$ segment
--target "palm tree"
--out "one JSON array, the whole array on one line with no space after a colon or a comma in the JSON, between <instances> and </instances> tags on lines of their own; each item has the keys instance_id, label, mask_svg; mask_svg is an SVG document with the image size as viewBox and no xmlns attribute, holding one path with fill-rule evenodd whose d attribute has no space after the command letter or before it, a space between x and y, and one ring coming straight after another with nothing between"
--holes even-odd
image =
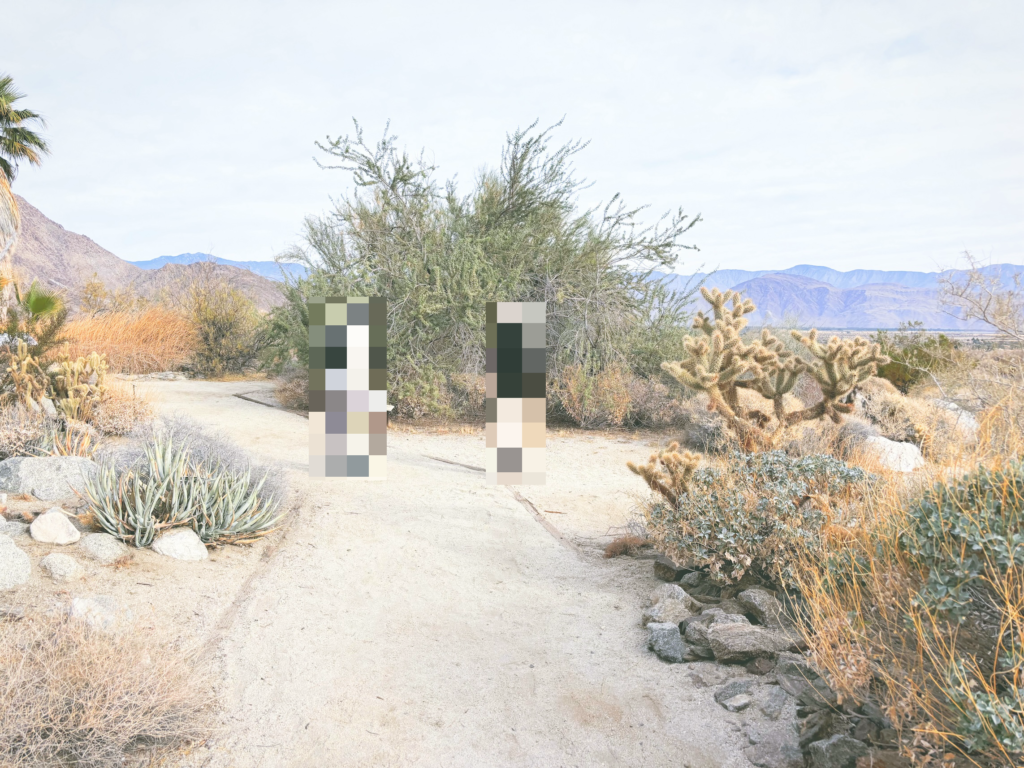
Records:
<instances>
[{"instance_id":1,"label":"palm tree","mask_svg":"<svg viewBox=\"0 0 1024 768\"><path fill-rule=\"evenodd\" d=\"M49 148L45 140L27 126L34 121L45 127L45 120L37 113L27 109L15 109L14 104L25 96L15 89L12 78L8 75L0 75L0 172L9 184L13 182L17 174L19 161L25 160L34 165L41 165L42 155L49 153Z\"/></svg>"},{"instance_id":2,"label":"palm tree","mask_svg":"<svg viewBox=\"0 0 1024 768\"><path fill-rule=\"evenodd\" d=\"M10 186L17 174L19 161L27 161L34 165L40 165L43 154L49 154L49 148L45 140L29 127L34 121L45 127L45 122L39 114L27 109L16 109L14 104L25 96L14 87L12 78L8 75L0 75L0 260L12 251L20 230L20 218L17 205Z\"/></svg>"}]
</instances>

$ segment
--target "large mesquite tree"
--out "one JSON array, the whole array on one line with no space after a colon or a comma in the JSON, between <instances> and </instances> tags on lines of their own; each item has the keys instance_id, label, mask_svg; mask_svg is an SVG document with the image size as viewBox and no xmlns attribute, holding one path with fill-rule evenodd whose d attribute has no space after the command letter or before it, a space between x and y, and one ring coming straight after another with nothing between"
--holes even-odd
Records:
<instances>
[{"instance_id":1,"label":"large mesquite tree","mask_svg":"<svg viewBox=\"0 0 1024 768\"><path fill-rule=\"evenodd\" d=\"M357 123L354 136L342 136L319 145L329 158L328 168L344 170L352 178L354 193L336 200L332 213L307 219L304 242L278 258L306 265L309 275L286 285L287 304L273 312L274 355L283 360L294 354L302 365L307 361L305 301L315 295L376 295L388 298L388 363L390 396L400 409L417 394L464 374L482 374L486 301L547 301L548 372L554 380L567 367L585 365L591 371L615 364L629 365L638 375L657 375L666 349L680 349L687 330L689 292L671 292L653 271L671 272L683 250L695 247L685 242L698 217L674 211L649 227L640 223L641 208L626 207L616 195L605 207L583 209L578 198L586 185L573 174L572 159L586 144L553 145L550 130L521 129L508 136L498 167L484 170L465 193L460 193L453 180L438 180L435 167L399 148L396 137L387 133L375 145L367 143Z\"/></svg>"}]
</instances>

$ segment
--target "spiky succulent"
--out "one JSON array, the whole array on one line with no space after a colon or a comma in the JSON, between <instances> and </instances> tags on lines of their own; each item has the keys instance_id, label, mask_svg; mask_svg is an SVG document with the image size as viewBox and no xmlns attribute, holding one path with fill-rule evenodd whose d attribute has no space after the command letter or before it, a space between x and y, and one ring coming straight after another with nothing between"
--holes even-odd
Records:
<instances>
[{"instance_id":1,"label":"spiky succulent","mask_svg":"<svg viewBox=\"0 0 1024 768\"><path fill-rule=\"evenodd\" d=\"M190 526L206 544L249 543L273 531L283 515L279 514L279 500L262 493L267 476L253 482L250 470L239 472L193 460L187 443L176 446L167 434L157 434L146 448L146 460L139 465L119 470L111 463L104 464L95 478L87 481L86 491L92 513L99 524L108 532L139 547L148 546L160 531L168 528Z\"/></svg>"},{"instance_id":2,"label":"spiky succulent","mask_svg":"<svg viewBox=\"0 0 1024 768\"><path fill-rule=\"evenodd\" d=\"M845 341L833 336L825 346L817 342L817 330L811 330L806 336L794 330L792 335L806 347L813 359L808 361L791 351L767 329L762 330L759 338L746 345L740 335L748 322L746 316L756 310L754 303L732 290L722 292L701 287L702 296L711 305L710 312L700 311L692 326L703 334L687 339L684 347L686 355L682 360L663 362L662 368L685 386L708 394L710 408L719 412L747 450L759 450L774 447L788 427L799 422L826 417L838 422L852 407L841 401L855 386L876 373L878 366L889 362L877 345L860 338ZM820 384L822 398L817 404L791 412L786 412L785 399L805 372ZM753 390L772 403L772 414L742 408L737 391L741 389Z\"/></svg>"}]
</instances>

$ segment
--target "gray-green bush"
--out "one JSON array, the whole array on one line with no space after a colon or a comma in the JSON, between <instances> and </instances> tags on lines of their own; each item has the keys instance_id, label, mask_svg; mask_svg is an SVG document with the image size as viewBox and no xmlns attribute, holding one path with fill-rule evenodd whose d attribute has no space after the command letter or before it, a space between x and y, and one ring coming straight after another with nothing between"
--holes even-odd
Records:
<instances>
[{"instance_id":1,"label":"gray-green bush","mask_svg":"<svg viewBox=\"0 0 1024 768\"><path fill-rule=\"evenodd\" d=\"M659 462L666 476L664 483L671 491L651 500L645 510L651 541L677 561L708 570L713 577L724 582L738 582L748 573L762 582L787 583L801 558L822 554L822 529L829 524L829 505L844 503L868 478L866 472L825 454L793 458L780 451L750 454L732 453L723 469L710 467L698 468L694 455L678 456L672 447L669 452L653 456L646 466L629 465L631 469L659 491L649 478L657 478Z\"/></svg>"},{"instance_id":2,"label":"gray-green bush","mask_svg":"<svg viewBox=\"0 0 1024 768\"><path fill-rule=\"evenodd\" d=\"M520 130L508 136L499 168L482 172L467 194L460 194L453 180L438 182L435 167L400 150L395 137L386 133L374 148L367 144L357 123L354 137L343 136L318 145L343 170L351 174L356 193L339 199L329 215L306 218L304 242L278 258L306 265L309 277L288 281L286 305L272 312L269 327L275 343L265 357L282 366L294 357L308 366L307 298L318 295L376 295L388 298L388 349L389 387L398 413L442 413L449 408L445 391L455 376L482 374L486 301L547 301L549 375L554 381L569 365L601 370L612 364L629 365L637 376L660 376L659 363L682 349L689 293L670 291L652 275L655 269L672 270L683 248L695 248L682 240L699 218L679 211L646 228L639 224L640 208L627 208L616 195L604 208L581 210L578 198L585 185L574 176L571 160L585 145L579 142L552 149L550 131Z\"/></svg>"}]
</instances>

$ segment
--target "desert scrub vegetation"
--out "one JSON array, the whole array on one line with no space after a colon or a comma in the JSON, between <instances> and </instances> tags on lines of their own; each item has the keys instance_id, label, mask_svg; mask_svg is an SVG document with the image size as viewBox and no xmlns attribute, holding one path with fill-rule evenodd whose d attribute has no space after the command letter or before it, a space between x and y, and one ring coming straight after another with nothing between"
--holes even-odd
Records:
<instances>
[{"instance_id":1,"label":"desert scrub vegetation","mask_svg":"<svg viewBox=\"0 0 1024 768\"><path fill-rule=\"evenodd\" d=\"M275 530L284 517L280 509L285 489L272 469L250 461L243 453L220 438L210 436L190 422L179 420L156 426L132 447L101 456L100 471L85 485L90 515L103 530L137 547L148 547L160 532L177 527L191 527L207 545L252 543Z\"/></svg>"},{"instance_id":2,"label":"desert scrub vegetation","mask_svg":"<svg viewBox=\"0 0 1024 768\"><path fill-rule=\"evenodd\" d=\"M159 755L208 737L215 702L208 683L208 671L200 655L157 644L150 638L129 631L109 635L61 613L28 616L18 621L0 621L0 765L21 768L64 766L80 768L105 768Z\"/></svg>"},{"instance_id":3,"label":"desert scrub vegetation","mask_svg":"<svg viewBox=\"0 0 1024 768\"><path fill-rule=\"evenodd\" d=\"M823 554L830 542L835 521L846 517L842 512L862 495L871 478L866 472L825 454L793 458L782 452L735 453L716 467L699 467L699 456L688 452L680 454L676 442L666 450L653 454L645 465L628 464L660 496L645 508L649 537L674 560L708 572L718 583L733 584L752 576L758 583L783 584L792 581L794 569L810 553Z\"/></svg>"},{"instance_id":4,"label":"desert scrub vegetation","mask_svg":"<svg viewBox=\"0 0 1024 768\"><path fill-rule=\"evenodd\" d=\"M872 515L827 563L806 561L794 581L805 601L801 620L816 664L829 673L830 684L847 700L879 702L910 748L923 752L961 755L965 765L1002 766L1019 765L1024 753L1024 533L1024 469L1019 459L987 463L968 473L941 478L925 491L889 486L873 497Z\"/></svg>"},{"instance_id":5,"label":"desert scrub vegetation","mask_svg":"<svg viewBox=\"0 0 1024 768\"><path fill-rule=\"evenodd\" d=\"M1024 762L1024 468L1018 419L1020 370L1007 362L1015 359L1020 298L968 275L957 295L980 319L985 309L1004 331L997 346L980 354L941 343L916 345L941 359L905 356L903 346L881 337L893 357L919 366L921 378L906 395L871 369L888 364L882 349L860 342L847 348L869 362L829 371L845 355L842 344L823 345L824 359L809 344L815 334L793 334L813 355L794 384L792 358L750 351L756 342L726 331L715 339L716 320L746 314L740 301L713 303L704 338L692 340L684 360L665 365L683 384L696 384L717 422L735 436L742 451L710 457L680 451L676 443L632 468L654 492L643 504L650 542L679 562L706 572L719 585L760 583L778 592L801 629L810 658L838 695L838 705L828 716L833 732L842 732L845 714L870 704L893 726L897 747L917 765L1014 766ZM918 444L927 460L915 473L865 472L858 448L870 436ZM769 361L739 372L731 354ZM775 395L790 388L804 400L776 407ZM793 420L783 435L789 415L809 412L817 418ZM890 744L877 727L863 738ZM779 350L773 337L761 335L772 353ZM731 395L720 382L742 382ZM769 388L757 383L768 367Z\"/></svg>"},{"instance_id":6,"label":"desert scrub vegetation","mask_svg":"<svg viewBox=\"0 0 1024 768\"><path fill-rule=\"evenodd\" d=\"M196 354L197 344L196 329L183 313L167 307L156 305L139 310L113 310L73 318L66 324L60 350L70 357L82 357L94 352L103 354L111 373L140 374L178 370L191 361Z\"/></svg>"},{"instance_id":7,"label":"desert scrub vegetation","mask_svg":"<svg viewBox=\"0 0 1024 768\"><path fill-rule=\"evenodd\" d=\"M147 402L119 383L108 385L106 364L103 355L93 354L73 360L64 355L44 368L25 342L19 339L13 351L8 348L6 354L8 364L0 397L0 455L4 458L19 455L68 455L91 456L104 435L124 435L152 418Z\"/></svg>"},{"instance_id":8,"label":"desert scrub vegetation","mask_svg":"<svg viewBox=\"0 0 1024 768\"><path fill-rule=\"evenodd\" d=\"M250 296L233 286L209 263L203 263L156 298L146 299L137 295L128 287L111 295L104 284L95 278L87 284L79 314L65 325L61 338L63 352L70 355L86 355L94 351L104 354L112 373L143 374L165 371L188 370L205 377L216 377L256 368L265 343L267 320Z\"/></svg>"},{"instance_id":9,"label":"desert scrub vegetation","mask_svg":"<svg viewBox=\"0 0 1024 768\"><path fill-rule=\"evenodd\" d=\"M694 246L684 241L699 218L677 212L646 229L637 222L640 209L628 208L616 197L605 207L581 211L577 200L584 183L575 177L571 161L585 144L552 145L551 130L537 131L535 126L509 134L498 168L483 171L468 192L460 192L453 181L439 181L436 167L399 149L396 137L388 133L374 146L367 143L357 123L354 136L342 136L320 145L329 166L351 173L356 193L339 199L328 216L306 218L304 243L280 255L278 259L305 264L309 276L287 282L287 304L271 313L272 342L264 358L281 367L295 360L300 368L308 365L308 297L328 295L374 295L388 298L388 385L398 415L457 416L473 402L458 391L464 378L483 376L484 310L486 301L547 301L548 378L555 383L552 410L571 419L574 413L586 420L614 422L624 418L614 402L609 416L592 416L602 406L588 392L570 386L578 369L599 373L619 369L641 378L659 377L660 355L680 348L686 332L688 294L669 291L653 274L656 268L671 272L683 250Z\"/></svg>"},{"instance_id":10,"label":"desert scrub vegetation","mask_svg":"<svg viewBox=\"0 0 1024 768\"><path fill-rule=\"evenodd\" d=\"M194 340L191 357L191 366L197 374L215 377L230 373L238 373L257 364L261 351L266 345L264 319L251 298L216 275L211 263L203 263L196 274L182 290L179 306L193 330Z\"/></svg>"},{"instance_id":11,"label":"desert scrub vegetation","mask_svg":"<svg viewBox=\"0 0 1024 768\"><path fill-rule=\"evenodd\" d=\"M833 336L824 346L819 342L814 328L805 335L795 330L791 334L808 350L810 361L793 352L767 328L761 330L760 337L745 344L741 333L747 324L746 315L757 309L752 301L733 291L722 292L701 287L701 294L711 307L710 314L700 311L692 326L703 334L684 339L684 356L679 361L662 363L663 369L685 387L706 394L711 409L720 414L746 450L770 449L778 446L790 427L801 422L827 418L840 424L843 415L853 412L853 405L842 400L859 384L876 373L878 365L890 362L881 352L879 346L860 338L845 341ZM804 373L815 379L821 396L815 405L789 410L786 399ZM740 389L753 390L771 405L769 412L744 407L739 394Z\"/></svg>"}]
</instances>

